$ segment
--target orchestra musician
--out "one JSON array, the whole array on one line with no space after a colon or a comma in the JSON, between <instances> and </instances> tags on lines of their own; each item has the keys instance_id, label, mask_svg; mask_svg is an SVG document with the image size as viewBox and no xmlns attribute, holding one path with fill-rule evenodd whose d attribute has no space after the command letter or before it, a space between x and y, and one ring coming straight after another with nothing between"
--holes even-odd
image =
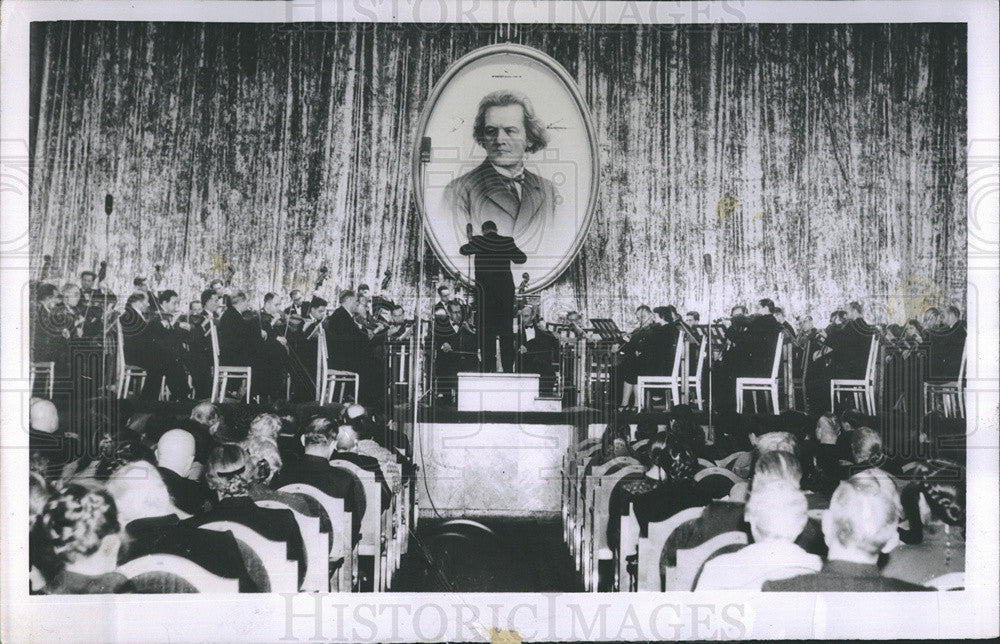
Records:
<instances>
[{"instance_id":1,"label":"orchestra musician","mask_svg":"<svg viewBox=\"0 0 1000 644\"><path fill-rule=\"evenodd\" d=\"M517 342L518 347L517 364L518 373L531 373L540 375L540 396L552 395L556 385L556 371L555 364L560 354L559 340L540 325L541 318L536 308L530 304L524 304L519 313L519 323Z\"/></svg>"},{"instance_id":2,"label":"orchestra musician","mask_svg":"<svg viewBox=\"0 0 1000 644\"><path fill-rule=\"evenodd\" d=\"M723 325L726 344L720 360L713 364L713 406L721 411L731 412L735 410L736 377L749 361L749 352L748 331L750 322L745 305L736 305L731 308L730 317L718 319L715 323Z\"/></svg>"},{"instance_id":3,"label":"orchestra musician","mask_svg":"<svg viewBox=\"0 0 1000 644\"><path fill-rule=\"evenodd\" d=\"M291 299L291 304L283 312L285 315L298 317L303 323L309 312L312 303L304 301L303 295L300 290L291 290L289 295Z\"/></svg>"},{"instance_id":4,"label":"orchestra musician","mask_svg":"<svg viewBox=\"0 0 1000 644\"><path fill-rule=\"evenodd\" d=\"M288 312L291 307L285 309L286 322L283 331L287 340L289 351L289 371L292 381L292 402L303 402L316 400L317 395L316 386L318 341L326 341L326 311L328 303L321 297L313 296L306 309L306 316L297 328L288 326L287 318L296 315Z\"/></svg>"},{"instance_id":5,"label":"orchestra musician","mask_svg":"<svg viewBox=\"0 0 1000 644\"><path fill-rule=\"evenodd\" d=\"M69 370L69 356L68 341L71 336L63 313L58 305L59 294L55 284L41 283L36 287L35 294L37 305L31 329L32 337L32 360L36 362L54 362L55 379L65 378ZM44 384L40 378L35 381L35 389L40 393L44 388Z\"/></svg>"},{"instance_id":6,"label":"orchestra musician","mask_svg":"<svg viewBox=\"0 0 1000 644\"><path fill-rule=\"evenodd\" d=\"M147 401L157 400L163 377L173 397L179 400L189 398L190 390L187 380L187 372L182 365L179 354L171 348L171 338L160 314L151 314L147 293L137 291L127 298L125 310L117 321L121 325L124 344L123 349L126 364L140 367L146 371L147 375L140 398Z\"/></svg>"},{"instance_id":7,"label":"orchestra musician","mask_svg":"<svg viewBox=\"0 0 1000 644\"><path fill-rule=\"evenodd\" d=\"M435 368L439 402L446 404L454 404L453 391L457 386L457 374L461 372L474 372L479 370L479 362L477 352L478 347L475 329L465 320L461 303L451 300L448 305L449 316L446 322L440 322L435 334Z\"/></svg>"},{"instance_id":8,"label":"orchestra musician","mask_svg":"<svg viewBox=\"0 0 1000 644\"><path fill-rule=\"evenodd\" d=\"M435 304L433 310L435 318L447 319L449 316L448 306L452 299L452 293L450 287L447 285L442 284L437 289L439 300Z\"/></svg>"},{"instance_id":9,"label":"orchestra musician","mask_svg":"<svg viewBox=\"0 0 1000 644\"><path fill-rule=\"evenodd\" d=\"M360 305L356 294L350 290L345 290L340 295L340 305L331 315L327 330L330 368L357 373L359 378L361 404L372 404L380 398L380 387L376 386L373 351L370 333L355 320Z\"/></svg>"},{"instance_id":10,"label":"orchestra musician","mask_svg":"<svg viewBox=\"0 0 1000 644\"><path fill-rule=\"evenodd\" d=\"M62 301L58 307L58 315L63 321L70 333L70 340L95 340L100 338L103 328L103 309L91 300L89 303L82 301L81 289L74 284L69 283L64 286L62 293Z\"/></svg>"},{"instance_id":11,"label":"orchestra musician","mask_svg":"<svg viewBox=\"0 0 1000 644\"><path fill-rule=\"evenodd\" d=\"M261 334L258 362L266 371L260 384L260 394L272 400L282 399L286 397L285 387L289 361L288 342L283 332L285 331L283 316L278 306L276 293L269 292L264 295L261 309L247 317L256 322ZM257 380L256 371L253 380Z\"/></svg>"},{"instance_id":12,"label":"orchestra musician","mask_svg":"<svg viewBox=\"0 0 1000 644\"><path fill-rule=\"evenodd\" d=\"M746 361L737 373L737 377L769 377L772 369L777 341L780 331L780 326L773 314L775 306L772 300L765 298L759 300L756 313L751 319L746 331L746 341L747 351L745 355Z\"/></svg>"},{"instance_id":13,"label":"orchestra musician","mask_svg":"<svg viewBox=\"0 0 1000 644\"><path fill-rule=\"evenodd\" d=\"M618 374L616 380L620 380L622 384L621 410L628 409L640 371L644 370L644 362L649 359L645 344L651 331L657 326L656 318L649 306L644 304L637 307L635 313L638 324L632 332L624 337L625 342L621 345L616 345L612 348L620 355L617 367Z\"/></svg>"},{"instance_id":14,"label":"orchestra musician","mask_svg":"<svg viewBox=\"0 0 1000 644\"><path fill-rule=\"evenodd\" d=\"M831 325L817 337L829 351L809 369L806 385L810 411L815 414L821 414L830 411L830 379L864 379L871 341L876 330L865 321L862 314L862 304L852 300L844 310L835 311L831 316Z\"/></svg>"}]
</instances>

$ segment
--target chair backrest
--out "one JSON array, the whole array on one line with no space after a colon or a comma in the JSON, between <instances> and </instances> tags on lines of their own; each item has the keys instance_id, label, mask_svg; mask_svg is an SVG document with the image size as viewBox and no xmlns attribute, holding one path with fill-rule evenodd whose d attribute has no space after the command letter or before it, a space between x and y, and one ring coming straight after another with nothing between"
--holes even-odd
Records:
<instances>
[{"instance_id":1,"label":"chair backrest","mask_svg":"<svg viewBox=\"0 0 1000 644\"><path fill-rule=\"evenodd\" d=\"M681 525L689 521L700 517L705 507L693 507L681 511L675 514L663 521L648 524L647 535L647 539L656 547L656 551L660 552L670 535Z\"/></svg>"},{"instance_id":2,"label":"chair backrest","mask_svg":"<svg viewBox=\"0 0 1000 644\"><path fill-rule=\"evenodd\" d=\"M268 582L268 588L270 592L294 592L298 591L297 564L287 559L287 544L282 541L274 541L268 539L248 526L231 521L213 521L200 526L201 528L221 532L231 532L238 542L245 543L261 561L267 574Z\"/></svg>"},{"instance_id":3,"label":"chair backrest","mask_svg":"<svg viewBox=\"0 0 1000 644\"><path fill-rule=\"evenodd\" d=\"M132 581L141 592L169 592L165 589L173 585L174 588L186 586L194 590L175 590L171 592L226 593L239 593L239 579L221 577L210 572L194 562L179 556L166 554L151 554L130 561L118 567L116 571Z\"/></svg>"},{"instance_id":4,"label":"chair backrest","mask_svg":"<svg viewBox=\"0 0 1000 644\"><path fill-rule=\"evenodd\" d=\"M677 569L668 584L666 590L678 590L691 591L701 568L710 557L721 549L737 544L746 545L748 541L747 535L741 531L732 531L718 535L694 548L677 550Z\"/></svg>"},{"instance_id":5,"label":"chair backrest","mask_svg":"<svg viewBox=\"0 0 1000 644\"><path fill-rule=\"evenodd\" d=\"M642 449L649 443L649 439L643 439L632 443L631 448L635 451Z\"/></svg>"},{"instance_id":6,"label":"chair backrest","mask_svg":"<svg viewBox=\"0 0 1000 644\"><path fill-rule=\"evenodd\" d=\"M332 468L344 470L352 474L361 481L366 501L366 511L361 520L362 544L379 544L381 536L381 513L387 509L382 507L382 489L381 484L376 478L375 473L364 469L353 463L342 460L333 460L329 463Z\"/></svg>"},{"instance_id":7,"label":"chair backrest","mask_svg":"<svg viewBox=\"0 0 1000 644\"><path fill-rule=\"evenodd\" d=\"M329 573L328 558L330 547L330 535L320 531L320 521L319 517L305 515L283 501L272 499L263 499L255 502L259 507L275 509L285 509L291 511L299 527L306 553L307 564L306 575L302 585L302 590L309 592L329 592Z\"/></svg>"},{"instance_id":8,"label":"chair backrest","mask_svg":"<svg viewBox=\"0 0 1000 644\"><path fill-rule=\"evenodd\" d=\"M213 368L218 369L220 365L219 359L220 353L220 347L216 325L212 314L208 314L206 317L209 323L209 332L211 343L211 347L213 363Z\"/></svg>"},{"instance_id":9,"label":"chair backrest","mask_svg":"<svg viewBox=\"0 0 1000 644\"><path fill-rule=\"evenodd\" d=\"M718 466L711 466L696 472L694 476L694 481L697 482L709 476L723 476L734 483L746 482L742 478L738 476L730 470L724 467Z\"/></svg>"},{"instance_id":10,"label":"chair backrest","mask_svg":"<svg viewBox=\"0 0 1000 644\"><path fill-rule=\"evenodd\" d=\"M706 459L699 457L697 460L698 464L705 468L715 468L716 464Z\"/></svg>"},{"instance_id":11,"label":"chair backrest","mask_svg":"<svg viewBox=\"0 0 1000 644\"><path fill-rule=\"evenodd\" d=\"M801 375L797 376L804 382L808 372L808 367L810 363L811 353L811 339L807 338L803 347L802 348L801 362L799 366Z\"/></svg>"},{"instance_id":12,"label":"chair backrest","mask_svg":"<svg viewBox=\"0 0 1000 644\"><path fill-rule=\"evenodd\" d=\"M352 550L352 534L351 513L345 511L344 500L328 495L312 485L301 483L295 483L283 486L278 491L308 496L318 502L327 514L330 521L333 533L331 543L330 557L335 559L346 556Z\"/></svg>"},{"instance_id":13,"label":"chair backrest","mask_svg":"<svg viewBox=\"0 0 1000 644\"><path fill-rule=\"evenodd\" d=\"M606 472L613 467L620 465L633 464L637 466L641 466L638 460L629 456L620 456L609 460L602 464L594 467L591 471L591 476L604 476Z\"/></svg>"},{"instance_id":14,"label":"chair backrest","mask_svg":"<svg viewBox=\"0 0 1000 644\"><path fill-rule=\"evenodd\" d=\"M964 590L965 586L965 572L953 572L942 575L925 583L922 585L942 591L953 590Z\"/></svg>"},{"instance_id":15,"label":"chair backrest","mask_svg":"<svg viewBox=\"0 0 1000 644\"><path fill-rule=\"evenodd\" d=\"M680 369L682 358L687 350L687 344L679 335L675 343L675 348L674 357L671 370L671 377L676 378L680 378L681 376Z\"/></svg>"},{"instance_id":16,"label":"chair backrest","mask_svg":"<svg viewBox=\"0 0 1000 644\"><path fill-rule=\"evenodd\" d=\"M865 373L865 380L869 382L873 382L875 377L875 372L878 362L879 340L877 335L873 334L871 338L869 351Z\"/></svg>"},{"instance_id":17,"label":"chair backrest","mask_svg":"<svg viewBox=\"0 0 1000 644\"><path fill-rule=\"evenodd\" d=\"M778 378L781 361L783 354L782 348L783 348L784 335L779 332L776 341L770 377L773 380Z\"/></svg>"},{"instance_id":18,"label":"chair backrest","mask_svg":"<svg viewBox=\"0 0 1000 644\"><path fill-rule=\"evenodd\" d=\"M683 510L663 521L647 524L647 537L638 539L638 582L639 590L660 591L661 587L659 565L662 551L670 535L681 525L687 522L700 517L704 509L702 506Z\"/></svg>"},{"instance_id":19,"label":"chair backrest","mask_svg":"<svg viewBox=\"0 0 1000 644\"><path fill-rule=\"evenodd\" d=\"M120 318L114 322L116 334L116 343L117 347L116 352L117 372L119 375L123 373L125 368L124 345L124 335Z\"/></svg>"},{"instance_id":20,"label":"chair backrest","mask_svg":"<svg viewBox=\"0 0 1000 644\"><path fill-rule=\"evenodd\" d=\"M722 459L718 460L715 464L720 467L728 468L738 459L745 456L749 456L751 452L745 451L740 451L732 454Z\"/></svg>"},{"instance_id":21,"label":"chair backrest","mask_svg":"<svg viewBox=\"0 0 1000 644\"><path fill-rule=\"evenodd\" d=\"M596 437L592 438L588 438L583 440L577 444L572 448L574 452L580 452L593 447L601 444L601 437Z\"/></svg>"},{"instance_id":22,"label":"chair backrest","mask_svg":"<svg viewBox=\"0 0 1000 644\"><path fill-rule=\"evenodd\" d=\"M963 349L960 368L957 381L958 386L961 387L966 375L967 364L968 344L968 340L966 340Z\"/></svg>"},{"instance_id":23,"label":"chair backrest","mask_svg":"<svg viewBox=\"0 0 1000 644\"><path fill-rule=\"evenodd\" d=\"M706 359L708 349L709 333L703 334L699 345L699 349L697 357L697 362L695 374L692 378L697 382L700 382L702 378L704 366Z\"/></svg>"},{"instance_id":24,"label":"chair backrest","mask_svg":"<svg viewBox=\"0 0 1000 644\"><path fill-rule=\"evenodd\" d=\"M324 332L319 332L316 337L317 347L317 383L322 383L329 366L328 346Z\"/></svg>"}]
</instances>

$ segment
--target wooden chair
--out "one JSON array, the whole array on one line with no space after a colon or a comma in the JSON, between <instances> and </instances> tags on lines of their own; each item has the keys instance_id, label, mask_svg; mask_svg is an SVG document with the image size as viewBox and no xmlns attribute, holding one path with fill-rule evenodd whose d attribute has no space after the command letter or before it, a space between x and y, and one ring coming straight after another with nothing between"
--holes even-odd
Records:
<instances>
[{"instance_id":1,"label":"wooden chair","mask_svg":"<svg viewBox=\"0 0 1000 644\"><path fill-rule=\"evenodd\" d=\"M853 394L855 409L869 416L875 414L875 376L879 346L877 335L872 335L869 350L864 377L860 379L833 379L830 383L831 410L836 411L836 403L837 395L846 393Z\"/></svg>"},{"instance_id":2,"label":"wooden chair","mask_svg":"<svg viewBox=\"0 0 1000 644\"><path fill-rule=\"evenodd\" d=\"M736 452L720 460L716 461L715 466L721 467L729 469L734 462L742 457L748 457L752 454L748 451L739 451L741 452Z\"/></svg>"},{"instance_id":3,"label":"wooden chair","mask_svg":"<svg viewBox=\"0 0 1000 644\"><path fill-rule=\"evenodd\" d=\"M633 592L638 590L638 584L626 584L626 580L632 580L628 570L628 556L637 556L640 536L640 527L632 505L630 502L628 515L621 517L619 535L619 547L617 561L615 587L622 592Z\"/></svg>"},{"instance_id":4,"label":"wooden chair","mask_svg":"<svg viewBox=\"0 0 1000 644\"><path fill-rule=\"evenodd\" d=\"M287 542L269 540L248 526L232 521L215 521L198 526L204 529L222 532L231 532L238 542L244 543L261 561L266 572L268 585L266 591L275 593L292 592L299 591L297 562L287 560Z\"/></svg>"},{"instance_id":5,"label":"wooden chair","mask_svg":"<svg viewBox=\"0 0 1000 644\"><path fill-rule=\"evenodd\" d=\"M965 590L965 572L958 572L948 573L933 579L922 585L933 588L940 591Z\"/></svg>"},{"instance_id":6,"label":"wooden chair","mask_svg":"<svg viewBox=\"0 0 1000 644\"><path fill-rule=\"evenodd\" d=\"M966 373L968 344L966 343L962 356L960 370L956 381L939 383L927 382L923 383L923 396L925 413L939 411L947 418L966 418L965 401L965 377Z\"/></svg>"},{"instance_id":7,"label":"wooden chair","mask_svg":"<svg viewBox=\"0 0 1000 644\"><path fill-rule=\"evenodd\" d=\"M330 588L329 579L329 565L330 535L320 532L320 521L318 517L305 515L283 502L276 500L260 500L255 502L259 507L277 509L283 509L291 511L296 521L303 539L307 563L306 574L300 589L305 592L329 592Z\"/></svg>"},{"instance_id":8,"label":"wooden chair","mask_svg":"<svg viewBox=\"0 0 1000 644\"><path fill-rule=\"evenodd\" d=\"M220 365L219 361L220 349L216 325L209 316L209 323L213 363L213 381L210 402L222 402L227 392L229 380L243 381L245 385L245 401L249 405L252 379L252 368L248 366L234 366Z\"/></svg>"},{"instance_id":9,"label":"wooden chair","mask_svg":"<svg viewBox=\"0 0 1000 644\"><path fill-rule=\"evenodd\" d=\"M570 551L574 556L577 571L581 570L583 563L583 554L582 550L584 515L584 494L585 480L584 473L587 461L597 451L601 450L601 445L599 444L579 452L575 457L573 466L574 472L572 498L571 502L573 513L572 523L573 527L573 532Z\"/></svg>"},{"instance_id":10,"label":"wooden chair","mask_svg":"<svg viewBox=\"0 0 1000 644\"><path fill-rule=\"evenodd\" d=\"M324 335L320 334L317 338L318 347L317 354L317 381L319 389L318 403L323 404L332 403L335 392L339 403L343 403L348 385L353 386L353 400L357 400L359 395L359 375L353 372L331 369L329 365L328 347Z\"/></svg>"},{"instance_id":11,"label":"wooden chair","mask_svg":"<svg viewBox=\"0 0 1000 644\"><path fill-rule=\"evenodd\" d=\"M734 545L746 545L748 541L747 535L740 531L732 531L718 535L694 548L677 550L677 568L667 568L665 591L675 590L688 591L693 590L695 581L703 565L711 556L724 548Z\"/></svg>"},{"instance_id":12,"label":"wooden chair","mask_svg":"<svg viewBox=\"0 0 1000 644\"><path fill-rule=\"evenodd\" d=\"M124 335L120 319L114 323L116 333L117 345L116 356L117 372L118 376L117 385L117 398L122 399L141 391L144 386L148 374L144 369L126 364L124 353ZM136 391L133 393L133 386Z\"/></svg>"},{"instance_id":13,"label":"wooden chair","mask_svg":"<svg viewBox=\"0 0 1000 644\"><path fill-rule=\"evenodd\" d=\"M697 460L698 464L705 468L712 468L717 467L715 463L706 459L699 457Z\"/></svg>"},{"instance_id":14,"label":"wooden chair","mask_svg":"<svg viewBox=\"0 0 1000 644\"><path fill-rule=\"evenodd\" d=\"M133 582L139 592L159 593L168 592L228 593L239 593L239 579L218 576L186 558L167 554L151 554L130 561L118 567L116 571Z\"/></svg>"},{"instance_id":15,"label":"wooden chair","mask_svg":"<svg viewBox=\"0 0 1000 644\"><path fill-rule=\"evenodd\" d=\"M563 463L563 494L564 498L563 517L564 539L570 550L571 554L575 556L576 504L578 469L578 462L582 453L590 454L600 447L601 438L590 438L582 441L576 445L568 447Z\"/></svg>"},{"instance_id":16,"label":"wooden chair","mask_svg":"<svg viewBox=\"0 0 1000 644\"><path fill-rule=\"evenodd\" d=\"M36 378L44 378L46 383L45 388L48 395L48 399L52 399L54 395L54 375L55 361L46 361L44 362L34 362L30 363L29 376L29 390L33 395Z\"/></svg>"},{"instance_id":17,"label":"wooden chair","mask_svg":"<svg viewBox=\"0 0 1000 644\"><path fill-rule=\"evenodd\" d=\"M594 470L590 478L588 505L584 516L589 518L585 526L584 550L586 554L583 574L585 589L591 592L597 592L599 585L599 561L603 558L614 559L607 540L607 530L610 519L610 499L615 486L626 476L632 474L642 474L646 469L630 457L619 457ZM609 475L605 473L615 464L626 464L623 468Z\"/></svg>"},{"instance_id":18,"label":"wooden chair","mask_svg":"<svg viewBox=\"0 0 1000 644\"><path fill-rule=\"evenodd\" d=\"M708 350L709 336L707 333L702 336L699 346L696 362L695 374L687 376L686 383L688 394L693 390L695 394L694 404L700 412L704 410L704 400L702 386L704 367Z\"/></svg>"},{"instance_id":19,"label":"wooden chair","mask_svg":"<svg viewBox=\"0 0 1000 644\"><path fill-rule=\"evenodd\" d=\"M711 466L696 472L693 478L696 483L710 476L722 476L734 483L746 482L730 470L724 467L718 466Z\"/></svg>"},{"instance_id":20,"label":"wooden chair","mask_svg":"<svg viewBox=\"0 0 1000 644\"><path fill-rule=\"evenodd\" d=\"M791 394L790 407L798 409L796 402L800 394L803 402L801 410L808 413L808 401L806 393L806 379L811 361L812 349L812 341L807 338L804 345L801 349L802 352L800 362L792 365L791 388ZM795 350L793 346L792 355L794 356Z\"/></svg>"},{"instance_id":21,"label":"wooden chair","mask_svg":"<svg viewBox=\"0 0 1000 644\"><path fill-rule=\"evenodd\" d=\"M341 460L334 460L329 463L332 467L350 472L361 481L366 500L366 510L361 523L361 540L358 547L358 555L373 557L373 592L383 592L386 588L387 579L388 541L387 535L391 532L392 518L392 508L381 507L382 497L382 487L374 472L365 470L353 463Z\"/></svg>"},{"instance_id":22,"label":"wooden chair","mask_svg":"<svg viewBox=\"0 0 1000 644\"><path fill-rule=\"evenodd\" d=\"M675 347L674 358L670 375L638 376L635 391L635 398L637 406L641 409L647 409L646 400L646 392L661 390L670 393L670 400L674 406L680 404L680 397L681 381L687 382L690 377L681 375L681 371L684 354L687 350L687 343L678 338Z\"/></svg>"},{"instance_id":23,"label":"wooden chair","mask_svg":"<svg viewBox=\"0 0 1000 644\"><path fill-rule=\"evenodd\" d=\"M337 592L353 592L353 578L356 567L357 548L352 543L353 535L352 513L344 511L344 499L335 498L308 484L296 483L283 486L277 491L295 494L300 494L313 499L321 506L326 513L332 526L332 536L329 557L330 562L342 561L337 571Z\"/></svg>"},{"instance_id":24,"label":"wooden chair","mask_svg":"<svg viewBox=\"0 0 1000 644\"><path fill-rule=\"evenodd\" d=\"M637 547L638 557L638 591L663 591L660 575L660 560L662 552L668 538L678 527L687 522L699 518L704 510L703 506L682 510L664 521L648 524L647 537L639 538Z\"/></svg>"},{"instance_id":25,"label":"wooden chair","mask_svg":"<svg viewBox=\"0 0 1000 644\"><path fill-rule=\"evenodd\" d=\"M779 333L777 338L773 356L771 373L769 377L737 377L736 382L736 401L737 413L742 413L745 393L750 392L754 403L754 411L757 412L757 392L769 393L772 406L772 414L780 414L779 391L779 377L782 354L783 335Z\"/></svg>"}]
</instances>

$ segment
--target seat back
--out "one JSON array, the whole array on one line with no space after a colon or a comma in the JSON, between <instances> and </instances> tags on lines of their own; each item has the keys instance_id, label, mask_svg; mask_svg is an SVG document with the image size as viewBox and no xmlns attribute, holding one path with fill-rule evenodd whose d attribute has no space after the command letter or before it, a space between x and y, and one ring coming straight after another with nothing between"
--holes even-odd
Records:
<instances>
[{"instance_id":1,"label":"seat back","mask_svg":"<svg viewBox=\"0 0 1000 644\"><path fill-rule=\"evenodd\" d=\"M677 566L672 575L668 575L666 590L679 590L688 591L692 590L697 576L705 562L716 552L733 545L746 545L748 541L747 535L740 531L732 531L718 535L694 548L677 550Z\"/></svg>"},{"instance_id":2,"label":"seat back","mask_svg":"<svg viewBox=\"0 0 1000 644\"><path fill-rule=\"evenodd\" d=\"M671 378L681 378L681 364L684 354L687 350L687 344L682 337L678 336L675 346L674 357L671 372Z\"/></svg>"},{"instance_id":3,"label":"seat back","mask_svg":"<svg viewBox=\"0 0 1000 644\"><path fill-rule=\"evenodd\" d=\"M866 365L865 376L865 381L868 383L874 383L876 369L878 362L878 355L880 343L877 335L873 334L871 338L869 352ZM868 410L873 413L876 410Z\"/></svg>"},{"instance_id":4,"label":"seat back","mask_svg":"<svg viewBox=\"0 0 1000 644\"><path fill-rule=\"evenodd\" d=\"M587 589L593 591L598 588L598 561L601 557L602 551L608 548L607 531L609 520L620 520L619 516L611 517L610 499L616 485L625 477L632 474L641 474L646 470L636 460L626 457L620 457L609 462L618 461L629 464L614 473L607 475L602 474L593 479L594 483L586 511L589 515L588 525L588 548L591 554L589 566L585 567L585 582Z\"/></svg>"},{"instance_id":5,"label":"seat back","mask_svg":"<svg viewBox=\"0 0 1000 644\"><path fill-rule=\"evenodd\" d=\"M336 559L347 556L352 548L352 534L351 513L345 511L344 500L326 494L314 486L301 483L295 483L283 486L277 491L295 494L300 494L311 498L318 502L326 513L331 523L332 534L330 554L330 559Z\"/></svg>"},{"instance_id":6,"label":"seat back","mask_svg":"<svg viewBox=\"0 0 1000 644\"><path fill-rule=\"evenodd\" d=\"M298 591L297 568L297 563L287 559L287 544L282 541L271 541L248 526L232 521L213 521L200 526L201 528L221 532L231 532L238 542L244 543L260 560L266 573L268 583L267 587L269 592L294 592ZM249 570L253 562L247 561Z\"/></svg>"},{"instance_id":7,"label":"seat back","mask_svg":"<svg viewBox=\"0 0 1000 644\"><path fill-rule=\"evenodd\" d=\"M694 376L692 376L692 382L701 382L708 349L709 335L706 333L702 335L697 356L697 362Z\"/></svg>"},{"instance_id":8,"label":"seat back","mask_svg":"<svg viewBox=\"0 0 1000 644\"><path fill-rule=\"evenodd\" d=\"M730 470L724 467L716 465L716 466L707 467L695 473L694 480L696 482L700 481L709 476L723 476L734 483L746 482Z\"/></svg>"},{"instance_id":9,"label":"seat back","mask_svg":"<svg viewBox=\"0 0 1000 644\"><path fill-rule=\"evenodd\" d=\"M733 463L738 459L744 456L749 456L751 452L745 451L740 451L732 454L720 460L716 461L716 465L720 467L726 468L730 468Z\"/></svg>"},{"instance_id":10,"label":"seat back","mask_svg":"<svg viewBox=\"0 0 1000 644\"><path fill-rule=\"evenodd\" d=\"M124 335L120 318L114 322L116 334L116 343L117 347L116 352L116 360L117 372L120 378L124 372L125 368L124 345Z\"/></svg>"},{"instance_id":11,"label":"seat back","mask_svg":"<svg viewBox=\"0 0 1000 644\"><path fill-rule=\"evenodd\" d=\"M220 351L220 347L217 330L213 316L209 313L206 317L209 323L209 330L213 363L213 367L216 373L220 365L219 359ZM225 395L224 391L221 395Z\"/></svg>"},{"instance_id":12,"label":"seat back","mask_svg":"<svg viewBox=\"0 0 1000 644\"><path fill-rule=\"evenodd\" d=\"M968 344L968 340L967 339L964 345L963 350L961 361L959 375L958 373L957 383L960 388L963 386L963 382L965 378L967 366Z\"/></svg>"},{"instance_id":13,"label":"seat back","mask_svg":"<svg viewBox=\"0 0 1000 644\"><path fill-rule=\"evenodd\" d=\"M776 341L774 352L770 377L771 380L775 380L778 378L782 355L783 355L782 346L783 348L784 335L779 332ZM776 409L774 413L778 413Z\"/></svg>"},{"instance_id":14,"label":"seat back","mask_svg":"<svg viewBox=\"0 0 1000 644\"><path fill-rule=\"evenodd\" d=\"M663 521L648 524L647 537L639 539L638 554L639 590L645 590L658 591L662 590L660 581L659 564L661 554L668 538L680 525L701 516L705 507L695 507L683 510Z\"/></svg>"},{"instance_id":15,"label":"seat back","mask_svg":"<svg viewBox=\"0 0 1000 644\"><path fill-rule=\"evenodd\" d=\"M305 578L301 590L308 592L329 592L329 567L328 556L330 548L330 535L320 531L320 518L313 516L308 516L298 511L283 501L271 499L265 499L254 502L260 507L275 509L285 509L292 512L301 533L306 554L307 566Z\"/></svg>"},{"instance_id":16,"label":"seat back","mask_svg":"<svg viewBox=\"0 0 1000 644\"><path fill-rule=\"evenodd\" d=\"M155 593L187 592L208 593L239 593L239 579L221 577L210 572L194 562L182 557L166 554L151 554L130 561L118 567L116 571L133 582L138 592Z\"/></svg>"}]
</instances>

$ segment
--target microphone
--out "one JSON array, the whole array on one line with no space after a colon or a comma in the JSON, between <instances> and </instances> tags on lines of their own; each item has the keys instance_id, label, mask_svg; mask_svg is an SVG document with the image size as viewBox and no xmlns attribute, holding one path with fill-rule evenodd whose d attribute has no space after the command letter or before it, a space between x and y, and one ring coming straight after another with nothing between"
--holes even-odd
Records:
<instances>
[{"instance_id":1,"label":"microphone","mask_svg":"<svg viewBox=\"0 0 1000 644\"><path fill-rule=\"evenodd\" d=\"M109 192L105 199L105 213L110 216L112 212L113 206L113 197Z\"/></svg>"},{"instance_id":2,"label":"microphone","mask_svg":"<svg viewBox=\"0 0 1000 644\"><path fill-rule=\"evenodd\" d=\"M430 161L431 151L431 137L422 137L420 147L420 163L427 163Z\"/></svg>"}]
</instances>

